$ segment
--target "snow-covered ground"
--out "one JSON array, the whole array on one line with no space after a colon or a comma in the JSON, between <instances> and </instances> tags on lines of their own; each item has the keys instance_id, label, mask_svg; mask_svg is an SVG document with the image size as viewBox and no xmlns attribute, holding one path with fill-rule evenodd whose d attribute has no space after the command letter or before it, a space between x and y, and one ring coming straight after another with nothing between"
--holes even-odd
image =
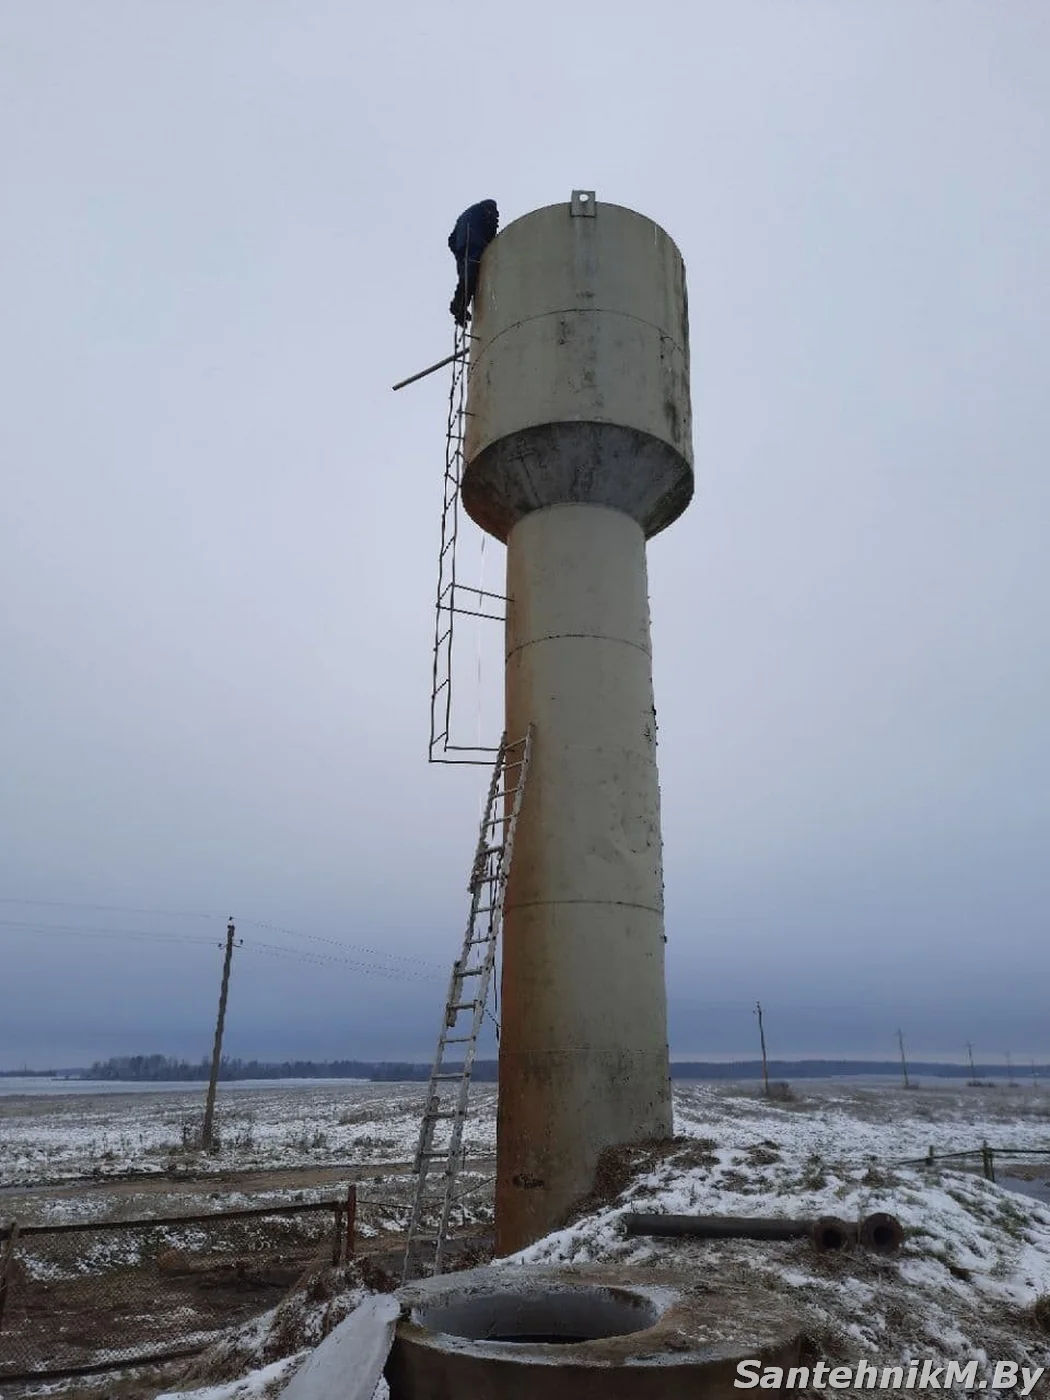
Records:
<instances>
[{"instance_id":1,"label":"snow-covered ground","mask_svg":"<svg viewBox=\"0 0 1050 1400\"><path fill-rule=\"evenodd\" d=\"M193 1150L192 1143L202 1115L203 1088L156 1092L143 1085L139 1092L0 1097L0 1190L138 1175L161 1178L296 1168L409 1162L415 1149L425 1089L424 1084L370 1084L348 1080L256 1088L221 1086L217 1112L218 1150L211 1154ZM482 1157L494 1152L493 1091L481 1085L474 1091L479 1110L467 1124L466 1143L469 1152Z\"/></svg>"},{"instance_id":2,"label":"snow-covered ground","mask_svg":"<svg viewBox=\"0 0 1050 1400\"><path fill-rule=\"evenodd\" d=\"M908 1093L896 1087L829 1083L796 1085L792 1099L767 1102L754 1087L678 1085L675 1094L677 1140L664 1150L639 1150L626 1165L618 1194L599 1200L589 1213L515 1257L520 1263L622 1263L641 1270L667 1268L715 1278L748 1276L795 1305L815 1353L831 1361L865 1358L888 1366L929 1358L1050 1365L1050 1204L970 1172L903 1162L982 1146L1050 1150L1050 1096L1038 1086L973 1088L955 1082ZM203 1167L223 1171L349 1163L405 1163L412 1155L424 1086L321 1086L301 1091L259 1090L225 1103L223 1151ZM6 1179L29 1183L38 1161L53 1181L84 1174L104 1140L116 1144L106 1170L166 1166L179 1115L199 1107L196 1093L180 1106L144 1094L72 1106L43 1101L0 1124L0 1166ZM301 1355L364 1294L361 1277L331 1276L316 1299L293 1298L228 1339L218 1353L195 1364L180 1392L205 1400L276 1394ZM793 1216L832 1214L853 1220L880 1209L897 1215L908 1232L901 1252L885 1257L856 1252L817 1254L805 1239L782 1243L675 1241L624 1237L620 1217L633 1210ZM477 1090L469 1137L476 1155L492 1154L496 1101L491 1090ZM491 1209L491 1188L479 1172L473 1208L482 1220ZM61 1146L62 1125L74 1130L72 1144ZM1045 1376L1033 1394L1050 1394ZM1050 1157L1039 1168L1050 1178Z\"/></svg>"},{"instance_id":3,"label":"snow-covered ground","mask_svg":"<svg viewBox=\"0 0 1050 1400\"><path fill-rule=\"evenodd\" d=\"M259 1087L221 1086L217 1103L218 1151L200 1154L190 1146L204 1104L201 1086L157 1093L144 1085L134 1092L0 1097L0 1190L133 1175L164 1177L360 1164L406 1162L414 1152L425 1088L423 1084L371 1084L348 1080ZM1037 1087L972 1089L956 1081L907 1094L891 1085L858 1088L845 1080L796 1085L794 1101L774 1109L751 1088L678 1084L675 1093L677 1131L701 1135L717 1124L719 1134L753 1135L771 1113L784 1150L802 1140L820 1150L895 1158L924 1156L931 1145L939 1152L979 1146L983 1139L1004 1146L1046 1145L1050 1139L1050 1094ZM475 1086L465 1138L470 1153L491 1156L495 1145L495 1096L491 1086Z\"/></svg>"}]
</instances>

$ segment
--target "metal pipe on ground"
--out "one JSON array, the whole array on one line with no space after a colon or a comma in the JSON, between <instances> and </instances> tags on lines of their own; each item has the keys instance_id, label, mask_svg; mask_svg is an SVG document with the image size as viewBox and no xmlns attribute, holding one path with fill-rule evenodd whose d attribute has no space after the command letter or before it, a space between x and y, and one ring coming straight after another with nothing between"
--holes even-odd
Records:
<instances>
[{"instance_id":1,"label":"metal pipe on ground","mask_svg":"<svg viewBox=\"0 0 1050 1400\"><path fill-rule=\"evenodd\" d=\"M824 1250L845 1248L853 1243L857 1234L857 1227L831 1216L811 1219L772 1218L699 1215L630 1214L624 1217L625 1234L632 1235L726 1239L785 1240L810 1237L817 1248Z\"/></svg>"},{"instance_id":2,"label":"metal pipe on ground","mask_svg":"<svg viewBox=\"0 0 1050 1400\"><path fill-rule=\"evenodd\" d=\"M863 1247L882 1253L889 1253L898 1249L903 1241L904 1235L903 1227L896 1217L883 1212L877 1212L868 1216L859 1223L859 1241Z\"/></svg>"},{"instance_id":3,"label":"metal pipe on ground","mask_svg":"<svg viewBox=\"0 0 1050 1400\"><path fill-rule=\"evenodd\" d=\"M821 1251L834 1251L852 1248L857 1243L859 1232L857 1225L833 1216L823 1216L809 1222L808 1236L815 1248Z\"/></svg>"},{"instance_id":4,"label":"metal pipe on ground","mask_svg":"<svg viewBox=\"0 0 1050 1400\"><path fill-rule=\"evenodd\" d=\"M683 1237L709 1239L785 1240L809 1237L817 1250L832 1251L852 1247L858 1240L868 1248L886 1253L899 1247L904 1232L895 1217L882 1213L868 1217L859 1225L831 1216L808 1219L648 1214L632 1213L623 1217L625 1233L630 1236Z\"/></svg>"}]
</instances>

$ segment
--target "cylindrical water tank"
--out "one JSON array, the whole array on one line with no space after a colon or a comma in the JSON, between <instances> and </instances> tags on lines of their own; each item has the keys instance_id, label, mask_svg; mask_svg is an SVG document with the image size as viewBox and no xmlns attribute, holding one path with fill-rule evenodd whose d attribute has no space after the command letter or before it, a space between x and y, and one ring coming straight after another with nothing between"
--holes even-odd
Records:
<instances>
[{"instance_id":1,"label":"cylindrical water tank","mask_svg":"<svg viewBox=\"0 0 1050 1400\"><path fill-rule=\"evenodd\" d=\"M630 514L650 537L674 521L689 504L693 488L687 302L683 259L670 237L653 221L624 207L581 200L578 193L570 203L544 207L511 223L486 251L475 305L462 503L477 523L501 540L528 511L559 503L608 505Z\"/></svg>"}]
</instances>

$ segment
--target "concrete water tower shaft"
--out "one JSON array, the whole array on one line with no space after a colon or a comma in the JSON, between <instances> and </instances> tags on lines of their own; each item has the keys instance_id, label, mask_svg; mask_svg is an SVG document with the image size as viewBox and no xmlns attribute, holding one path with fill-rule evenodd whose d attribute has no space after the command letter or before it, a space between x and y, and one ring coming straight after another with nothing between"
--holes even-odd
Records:
<instances>
[{"instance_id":1,"label":"concrete water tower shaft","mask_svg":"<svg viewBox=\"0 0 1050 1400\"><path fill-rule=\"evenodd\" d=\"M514 1251L560 1225L573 1203L590 1189L599 1153L607 1147L672 1133L664 967L663 878L645 542L684 512L693 490L687 301L683 260L670 237L649 218L576 190L569 202L539 209L509 224L485 252L475 301L462 503L477 524L507 545L506 733L513 742L533 724L533 749L504 906L496 1202L497 1251Z\"/></svg>"}]
</instances>

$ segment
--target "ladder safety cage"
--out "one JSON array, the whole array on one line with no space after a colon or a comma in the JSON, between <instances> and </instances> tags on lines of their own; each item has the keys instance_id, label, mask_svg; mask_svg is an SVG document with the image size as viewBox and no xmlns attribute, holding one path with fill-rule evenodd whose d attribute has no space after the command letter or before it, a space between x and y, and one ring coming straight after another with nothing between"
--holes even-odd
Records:
<instances>
[{"instance_id":1,"label":"ladder safety cage","mask_svg":"<svg viewBox=\"0 0 1050 1400\"><path fill-rule=\"evenodd\" d=\"M466 394L470 371L469 356L471 333L467 327L456 325L447 424L439 561L436 599L429 745L428 758L432 762L490 765L498 747L454 744L453 739L453 652L456 615L462 615L502 622L505 616L506 595L461 583L457 575L457 544L459 528L460 495L465 459Z\"/></svg>"},{"instance_id":2,"label":"ladder safety cage","mask_svg":"<svg viewBox=\"0 0 1050 1400\"><path fill-rule=\"evenodd\" d=\"M505 893L513 856L514 840L530 761L533 731L531 725L524 738L509 744L505 734L498 749L469 880L470 910L461 951L452 968L435 1056L429 1080L413 1169L416 1179L405 1252L402 1281L407 1282L425 1245L421 1233L427 1229L427 1247L433 1239L432 1271L436 1275L443 1271L451 1212L456 1200L455 1183L464 1161L463 1135L477 1042L486 1011L502 918Z\"/></svg>"}]
</instances>

